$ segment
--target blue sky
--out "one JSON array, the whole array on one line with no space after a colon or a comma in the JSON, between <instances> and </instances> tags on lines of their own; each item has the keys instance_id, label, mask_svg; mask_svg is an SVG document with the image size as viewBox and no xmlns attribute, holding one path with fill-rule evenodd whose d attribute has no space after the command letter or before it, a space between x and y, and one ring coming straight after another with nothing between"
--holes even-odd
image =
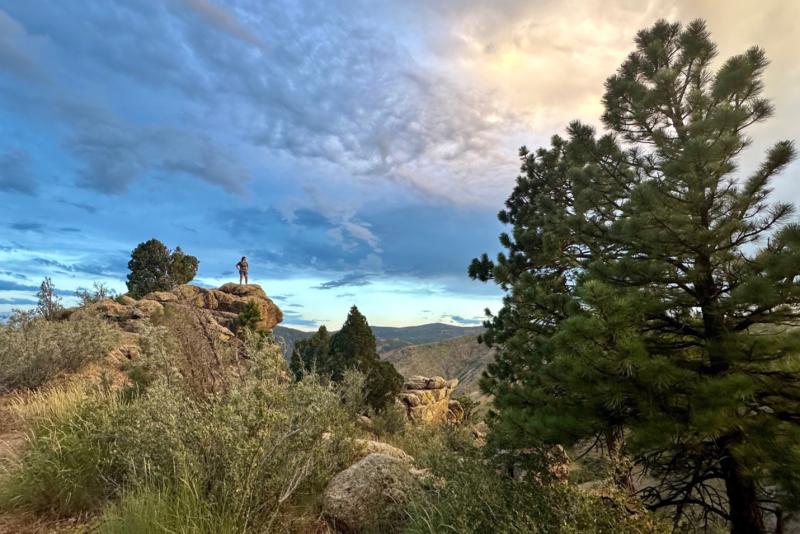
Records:
<instances>
[{"instance_id":1,"label":"blue sky","mask_svg":"<svg viewBox=\"0 0 800 534\"><path fill-rule=\"evenodd\" d=\"M416 1L97 0L74 2L0 0L0 312L30 305L41 278L50 275L64 296L99 280L123 292L128 254L136 244L155 236L200 258L199 283L214 285L234 279L233 264L243 255L249 256L253 277L284 309L288 326L312 328L322 323L337 328L351 304L357 304L373 324L398 326L440 321L456 324L476 324L485 308L498 309L500 292L465 277L470 258L498 251L496 214L515 182L518 146L542 144L574 118L597 123L603 81L627 55L635 32L663 16L676 21L705 17L724 57L755 43L764 46L773 63L767 75L767 93L777 105L777 117L754 131L755 141L742 166L753 165L764 146L795 134L800 111L794 92L800 81L793 24L800 15L799 3L785 2L472 1ZM796 166L776 185L777 195L799 201Z\"/></svg>"}]
</instances>

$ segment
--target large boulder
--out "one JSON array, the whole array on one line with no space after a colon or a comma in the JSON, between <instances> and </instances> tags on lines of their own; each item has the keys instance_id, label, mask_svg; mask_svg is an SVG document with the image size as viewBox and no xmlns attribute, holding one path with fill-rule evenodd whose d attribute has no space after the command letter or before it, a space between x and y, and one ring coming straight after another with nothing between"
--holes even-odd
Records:
<instances>
[{"instance_id":1,"label":"large boulder","mask_svg":"<svg viewBox=\"0 0 800 534\"><path fill-rule=\"evenodd\" d=\"M323 499L323 512L332 525L340 532L358 533L388 525L395 524L402 520L405 508L415 491L419 490L420 484L411 469L408 461L377 452L368 455L334 477L326 488Z\"/></svg>"}]
</instances>

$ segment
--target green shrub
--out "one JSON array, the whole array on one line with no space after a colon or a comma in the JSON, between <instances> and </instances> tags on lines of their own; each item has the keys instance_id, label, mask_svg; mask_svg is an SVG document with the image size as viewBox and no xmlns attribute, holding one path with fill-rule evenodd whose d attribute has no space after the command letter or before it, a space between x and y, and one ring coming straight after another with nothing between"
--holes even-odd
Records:
<instances>
[{"instance_id":1,"label":"green shrub","mask_svg":"<svg viewBox=\"0 0 800 534\"><path fill-rule=\"evenodd\" d=\"M36 388L59 373L75 371L88 361L104 357L114 346L118 338L118 328L99 317L88 313L75 314L70 320L60 321L50 321L23 312L13 315L6 326L0 326L0 392L21 388Z\"/></svg>"},{"instance_id":2,"label":"green shrub","mask_svg":"<svg viewBox=\"0 0 800 534\"><path fill-rule=\"evenodd\" d=\"M406 427L406 410L401 406L396 404L392 404L377 412L371 409L370 415L373 425L374 432L379 436L393 435L402 432Z\"/></svg>"}]
</instances>

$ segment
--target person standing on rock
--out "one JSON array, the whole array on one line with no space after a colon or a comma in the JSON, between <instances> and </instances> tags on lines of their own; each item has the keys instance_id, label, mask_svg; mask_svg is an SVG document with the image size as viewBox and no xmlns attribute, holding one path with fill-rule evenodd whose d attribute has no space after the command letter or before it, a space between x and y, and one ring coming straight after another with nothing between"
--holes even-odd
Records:
<instances>
[{"instance_id":1,"label":"person standing on rock","mask_svg":"<svg viewBox=\"0 0 800 534\"><path fill-rule=\"evenodd\" d=\"M249 284L248 276L249 266L247 259L244 255L236 265L237 271L238 269L240 280L239 282L241 286L243 279L245 284Z\"/></svg>"}]
</instances>

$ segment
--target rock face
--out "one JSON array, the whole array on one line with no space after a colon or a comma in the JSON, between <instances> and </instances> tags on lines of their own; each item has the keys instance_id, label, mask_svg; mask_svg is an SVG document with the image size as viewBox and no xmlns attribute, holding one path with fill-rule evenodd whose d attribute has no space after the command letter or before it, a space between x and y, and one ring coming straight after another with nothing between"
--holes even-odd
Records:
<instances>
[{"instance_id":1,"label":"rock face","mask_svg":"<svg viewBox=\"0 0 800 534\"><path fill-rule=\"evenodd\" d=\"M419 485L408 461L382 453L373 452L334 477L326 489L323 500L323 511L334 528L341 532L356 533L379 527L381 523L391 523L402 517L404 508Z\"/></svg>"},{"instance_id":2,"label":"rock face","mask_svg":"<svg viewBox=\"0 0 800 534\"><path fill-rule=\"evenodd\" d=\"M457 379L447 380L438 376L433 377L413 376L405 382L401 392L398 397L406 411L407 416L412 422L437 423L457 420L459 412L463 418L463 411L458 403L450 398L454 389L459 384Z\"/></svg>"},{"instance_id":3,"label":"rock face","mask_svg":"<svg viewBox=\"0 0 800 534\"><path fill-rule=\"evenodd\" d=\"M284 319L280 309L266 294L260 286L254 284L244 285L229 283L217 289L209 289L191 285L181 285L171 291L152 292L137 300L124 296L115 300L107 299L91 305L91 309L110 319L120 322L124 326L132 321L151 317L164 312L166 307L188 306L197 310L217 334L224 338L234 335L238 315L250 302L254 302L259 310L261 317L258 327L270 330Z\"/></svg>"}]
</instances>

